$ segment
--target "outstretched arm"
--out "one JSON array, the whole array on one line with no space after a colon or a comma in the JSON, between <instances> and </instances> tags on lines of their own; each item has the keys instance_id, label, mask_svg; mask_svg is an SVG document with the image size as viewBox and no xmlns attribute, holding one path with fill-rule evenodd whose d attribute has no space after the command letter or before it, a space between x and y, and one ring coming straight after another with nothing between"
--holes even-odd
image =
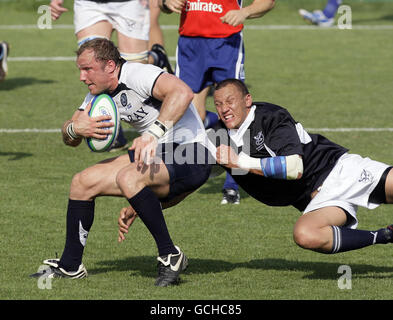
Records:
<instances>
[{"instance_id":1,"label":"outstretched arm","mask_svg":"<svg viewBox=\"0 0 393 320\"><path fill-rule=\"evenodd\" d=\"M278 179L293 180L300 179L303 174L303 161L301 156L296 154L287 156L280 156L264 158L253 158L242 152L238 156L230 146L224 145L220 145L217 149L216 155L217 163L228 168L238 168L248 170L255 174L259 174L268 177Z\"/></svg>"}]
</instances>

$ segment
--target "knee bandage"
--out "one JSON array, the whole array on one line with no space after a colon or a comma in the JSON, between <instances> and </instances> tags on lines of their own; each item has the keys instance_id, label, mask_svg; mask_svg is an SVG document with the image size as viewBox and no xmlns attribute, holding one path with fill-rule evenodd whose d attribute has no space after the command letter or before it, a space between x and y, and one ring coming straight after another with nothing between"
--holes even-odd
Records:
<instances>
[{"instance_id":1,"label":"knee bandage","mask_svg":"<svg viewBox=\"0 0 393 320\"><path fill-rule=\"evenodd\" d=\"M137 53L128 53L120 52L121 57L127 61L136 62L147 63L149 50L148 52L148 50Z\"/></svg>"}]
</instances>

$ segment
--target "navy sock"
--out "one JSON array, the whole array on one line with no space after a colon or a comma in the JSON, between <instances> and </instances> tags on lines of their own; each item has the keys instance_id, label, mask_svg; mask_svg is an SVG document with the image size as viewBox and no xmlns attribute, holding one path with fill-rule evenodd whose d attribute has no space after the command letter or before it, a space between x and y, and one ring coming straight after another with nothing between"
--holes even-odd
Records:
<instances>
[{"instance_id":1,"label":"navy sock","mask_svg":"<svg viewBox=\"0 0 393 320\"><path fill-rule=\"evenodd\" d=\"M76 271L81 263L84 249L89 231L93 223L95 202L93 201L82 201L69 199L67 212L66 231L66 241L65 246L59 265L67 271Z\"/></svg>"},{"instance_id":2,"label":"navy sock","mask_svg":"<svg viewBox=\"0 0 393 320\"><path fill-rule=\"evenodd\" d=\"M333 234L333 247L331 253L335 253L342 252L359 249L368 246L376 244L384 244L392 242L393 235L393 231L389 228L384 228L374 231L359 230L342 227L332 226Z\"/></svg>"},{"instance_id":3,"label":"navy sock","mask_svg":"<svg viewBox=\"0 0 393 320\"><path fill-rule=\"evenodd\" d=\"M334 17L342 1L343 0L329 0L325 7L323 11L324 15L329 19Z\"/></svg>"},{"instance_id":4,"label":"navy sock","mask_svg":"<svg viewBox=\"0 0 393 320\"><path fill-rule=\"evenodd\" d=\"M159 256L167 255L171 253L178 253L170 237L161 207L161 203L155 194L149 187L144 187L137 195L127 200L134 209L152 235L157 245Z\"/></svg>"},{"instance_id":5,"label":"navy sock","mask_svg":"<svg viewBox=\"0 0 393 320\"><path fill-rule=\"evenodd\" d=\"M231 175L227 172L226 174L226 178L224 184L223 189L231 189L238 190L238 186L237 184Z\"/></svg>"}]
</instances>

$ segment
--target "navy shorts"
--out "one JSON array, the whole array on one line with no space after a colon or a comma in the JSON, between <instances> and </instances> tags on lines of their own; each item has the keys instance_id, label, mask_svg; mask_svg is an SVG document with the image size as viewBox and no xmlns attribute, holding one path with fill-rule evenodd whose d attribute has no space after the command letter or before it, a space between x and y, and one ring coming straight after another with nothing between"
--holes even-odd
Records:
<instances>
[{"instance_id":1,"label":"navy shorts","mask_svg":"<svg viewBox=\"0 0 393 320\"><path fill-rule=\"evenodd\" d=\"M245 81L244 66L244 49L242 32L238 32L226 38L214 38L192 37L180 36L178 42L176 57L177 61L176 70L176 75L186 83L192 89L194 93L198 93L205 88L228 78L234 78Z\"/></svg>"},{"instance_id":2,"label":"navy shorts","mask_svg":"<svg viewBox=\"0 0 393 320\"><path fill-rule=\"evenodd\" d=\"M164 198L160 198L160 202L168 202L176 197L196 190L208 180L211 170L211 163L214 163L214 159L205 147L199 143L183 144L182 145L167 143L169 144L160 144L157 149L156 155L162 159L168 169L170 180L170 193ZM134 162L134 150L128 150L130 161Z\"/></svg>"}]
</instances>

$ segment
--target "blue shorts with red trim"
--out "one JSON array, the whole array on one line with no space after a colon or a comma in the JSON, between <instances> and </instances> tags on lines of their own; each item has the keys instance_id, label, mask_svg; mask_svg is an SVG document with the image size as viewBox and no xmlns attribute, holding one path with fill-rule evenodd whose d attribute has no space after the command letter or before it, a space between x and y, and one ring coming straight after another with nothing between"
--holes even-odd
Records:
<instances>
[{"instance_id":1,"label":"blue shorts with red trim","mask_svg":"<svg viewBox=\"0 0 393 320\"><path fill-rule=\"evenodd\" d=\"M228 78L234 78L245 81L244 64L244 48L242 31L225 38L215 38L193 37L180 36L178 42L176 57L177 61L176 70L176 76L183 80L186 84L190 86L194 93L198 93L205 88Z\"/></svg>"}]
</instances>

